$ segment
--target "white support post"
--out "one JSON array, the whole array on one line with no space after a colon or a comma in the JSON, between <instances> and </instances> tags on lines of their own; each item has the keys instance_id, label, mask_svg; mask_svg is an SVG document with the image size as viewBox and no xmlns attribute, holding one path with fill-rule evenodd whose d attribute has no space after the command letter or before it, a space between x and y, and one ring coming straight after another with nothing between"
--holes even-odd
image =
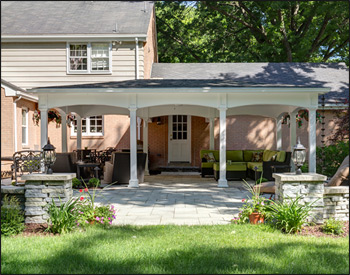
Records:
<instances>
[{"instance_id":1,"label":"white support post","mask_svg":"<svg viewBox=\"0 0 350 275\"><path fill-rule=\"evenodd\" d=\"M298 112L299 111L294 111L290 113L290 150L292 153L293 148L296 144L296 116ZM295 167L293 162L291 159L291 172L293 172L295 171Z\"/></svg>"},{"instance_id":2,"label":"white support post","mask_svg":"<svg viewBox=\"0 0 350 275\"><path fill-rule=\"evenodd\" d=\"M276 118L276 149L278 150L282 150L282 116L280 116Z\"/></svg>"},{"instance_id":3,"label":"white support post","mask_svg":"<svg viewBox=\"0 0 350 275\"><path fill-rule=\"evenodd\" d=\"M140 140L141 139L140 135L141 131L141 121L142 121L140 117L137 117L137 139Z\"/></svg>"},{"instance_id":4,"label":"white support post","mask_svg":"<svg viewBox=\"0 0 350 275\"><path fill-rule=\"evenodd\" d=\"M67 122L66 117L68 116L64 113L60 113L61 115L61 148L62 152L67 152Z\"/></svg>"},{"instance_id":5,"label":"white support post","mask_svg":"<svg viewBox=\"0 0 350 275\"><path fill-rule=\"evenodd\" d=\"M149 156L148 155L148 118L143 118L143 152L147 154L146 158L145 171L145 175L149 175L148 160Z\"/></svg>"},{"instance_id":6,"label":"white support post","mask_svg":"<svg viewBox=\"0 0 350 275\"><path fill-rule=\"evenodd\" d=\"M80 149L82 149L82 118L78 115L76 116L77 122L77 150Z\"/></svg>"},{"instance_id":7,"label":"white support post","mask_svg":"<svg viewBox=\"0 0 350 275\"><path fill-rule=\"evenodd\" d=\"M40 118L41 122L40 123L41 141L41 149L47 144L48 138L48 110L43 108L41 108L40 111Z\"/></svg>"},{"instance_id":8,"label":"white support post","mask_svg":"<svg viewBox=\"0 0 350 275\"><path fill-rule=\"evenodd\" d=\"M215 118L211 118L209 119L210 131L209 129L210 133L210 143L209 148L210 150L214 150L214 136Z\"/></svg>"},{"instance_id":9,"label":"white support post","mask_svg":"<svg viewBox=\"0 0 350 275\"><path fill-rule=\"evenodd\" d=\"M135 107L131 107L129 108L130 114L130 174L129 187L139 187L139 184L137 176L137 140L136 129L137 119L136 112L137 108Z\"/></svg>"},{"instance_id":10,"label":"white support post","mask_svg":"<svg viewBox=\"0 0 350 275\"><path fill-rule=\"evenodd\" d=\"M218 181L218 187L228 187L226 176L226 112L227 108L225 107L221 107L220 109L219 107L220 113L220 177Z\"/></svg>"},{"instance_id":11,"label":"white support post","mask_svg":"<svg viewBox=\"0 0 350 275\"><path fill-rule=\"evenodd\" d=\"M312 173L316 173L316 108L310 108L308 109L309 113L309 172Z\"/></svg>"},{"instance_id":12,"label":"white support post","mask_svg":"<svg viewBox=\"0 0 350 275\"><path fill-rule=\"evenodd\" d=\"M135 38L135 70L136 70L135 74L135 78L138 79L139 79L139 53L138 42L138 38Z\"/></svg>"}]
</instances>

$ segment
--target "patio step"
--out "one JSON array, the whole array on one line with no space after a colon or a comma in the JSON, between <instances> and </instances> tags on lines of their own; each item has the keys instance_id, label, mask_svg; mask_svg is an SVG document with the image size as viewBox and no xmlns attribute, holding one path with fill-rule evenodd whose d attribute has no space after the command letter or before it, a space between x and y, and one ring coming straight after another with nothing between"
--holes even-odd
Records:
<instances>
[{"instance_id":1,"label":"patio step","mask_svg":"<svg viewBox=\"0 0 350 275\"><path fill-rule=\"evenodd\" d=\"M159 167L159 170L162 172L200 172L200 168L195 166L190 166L189 164L185 163L177 163L175 164L171 163L167 166L163 166Z\"/></svg>"}]
</instances>

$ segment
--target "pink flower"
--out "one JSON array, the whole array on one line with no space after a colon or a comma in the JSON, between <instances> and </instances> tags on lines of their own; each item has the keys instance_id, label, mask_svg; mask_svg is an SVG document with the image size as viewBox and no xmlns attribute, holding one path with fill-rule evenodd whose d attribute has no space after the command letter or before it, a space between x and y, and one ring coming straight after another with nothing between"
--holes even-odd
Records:
<instances>
[{"instance_id":1,"label":"pink flower","mask_svg":"<svg viewBox=\"0 0 350 275\"><path fill-rule=\"evenodd\" d=\"M111 205L110 208L113 209L114 209L114 205Z\"/></svg>"},{"instance_id":2,"label":"pink flower","mask_svg":"<svg viewBox=\"0 0 350 275\"><path fill-rule=\"evenodd\" d=\"M84 191L87 192L88 192L88 188L85 188Z\"/></svg>"},{"instance_id":3,"label":"pink flower","mask_svg":"<svg viewBox=\"0 0 350 275\"><path fill-rule=\"evenodd\" d=\"M246 200L247 199L242 199L242 202L245 202Z\"/></svg>"},{"instance_id":4,"label":"pink flower","mask_svg":"<svg viewBox=\"0 0 350 275\"><path fill-rule=\"evenodd\" d=\"M96 219L98 221L101 219L97 216Z\"/></svg>"},{"instance_id":5,"label":"pink flower","mask_svg":"<svg viewBox=\"0 0 350 275\"><path fill-rule=\"evenodd\" d=\"M114 209L113 211L114 215L116 212Z\"/></svg>"},{"instance_id":6,"label":"pink flower","mask_svg":"<svg viewBox=\"0 0 350 275\"><path fill-rule=\"evenodd\" d=\"M261 205L264 205L264 202L261 202Z\"/></svg>"},{"instance_id":7,"label":"pink flower","mask_svg":"<svg viewBox=\"0 0 350 275\"><path fill-rule=\"evenodd\" d=\"M77 223L77 226L79 226L79 223Z\"/></svg>"},{"instance_id":8,"label":"pink flower","mask_svg":"<svg viewBox=\"0 0 350 275\"><path fill-rule=\"evenodd\" d=\"M86 219L85 223L89 223Z\"/></svg>"},{"instance_id":9,"label":"pink flower","mask_svg":"<svg viewBox=\"0 0 350 275\"><path fill-rule=\"evenodd\" d=\"M102 223L100 224L104 224L103 220L99 221Z\"/></svg>"},{"instance_id":10,"label":"pink flower","mask_svg":"<svg viewBox=\"0 0 350 275\"><path fill-rule=\"evenodd\" d=\"M109 218L108 216L108 220L111 220L110 216Z\"/></svg>"},{"instance_id":11,"label":"pink flower","mask_svg":"<svg viewBox=\"0 0 350 275\"><path fill-rule=\"evenodd\" d=\"M110 220L109 224L111 225L112 223Z\"/></svg>"},{"instance_id":12,"label":"pink flower","mask_svg":"<svg viewBox=\"0 0 350 275\"><path fill-rule=\"evenodd\" d=\"M80 197L80 201L82 201L84 198L85 197Z\"/></svg>"},{"instance_id":13,"label":"pink flower","mask_svg":"<svg viewBox=\"0 0 350 275\"><path fill-rule=\"evenodd\" d=\"M81 189L78 191L81 193L84 191Z\"/></svg>"}]
</instances>

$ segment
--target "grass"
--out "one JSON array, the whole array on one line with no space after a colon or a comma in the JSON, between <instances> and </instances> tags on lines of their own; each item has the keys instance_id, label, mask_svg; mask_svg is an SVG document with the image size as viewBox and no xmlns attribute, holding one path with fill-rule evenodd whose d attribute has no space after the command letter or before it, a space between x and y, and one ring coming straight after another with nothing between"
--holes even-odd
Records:
<instances>
[{"instance_id":1,"label":"grass","mask_svg":"<svg viewBox=\"0 0 350 275\"><path fill-rule=\"evenodd\" d=\"M121 226L106 229L96 226L90 227L84 232L76 232L65 235L51 237L41 236L25 237L21 236L13 237L1 237L1 274L8 274L14 273L21 274L30 273L34 274L73 273L87 274L146 273L190 273L194 274L219 273L286 273L303 274L308 273L321 274L334 273L349 274L349 238L308 237L283 234L264 225L233 225L199 226Z\"/></svg>"}]
</instances>

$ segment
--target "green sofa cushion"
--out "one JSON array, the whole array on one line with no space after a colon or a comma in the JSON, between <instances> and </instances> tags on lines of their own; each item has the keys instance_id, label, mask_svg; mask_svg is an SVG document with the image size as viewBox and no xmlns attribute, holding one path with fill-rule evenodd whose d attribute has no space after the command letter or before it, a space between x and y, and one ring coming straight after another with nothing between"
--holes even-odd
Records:
<instances>
[{"instance_id":1,"label":"green sofa cushion","mask_svg":"<svg viewBox=\"0 0 350 275\"><path fill-rule=\"evenodd\" d=\"M254 152L261 152L264 150L244 150L243 153L244 157L244 161L246 162L250 162L252 160L252 156Z\"/></svg>"},{"instance_id":2,"label":"green sofa cushion","mask_svg":"<svg viewBox=\"0 0 350 275\"><path fill-rule=\"evenodd\" d=\"M278 151L266 150L265 149L263 156L263 160L264 162L269 161L271 161L271 158L275 155L277 155Z\"/></svg>"},{"instance_id":3,"label":"green sofa cushion","mask_svg":"<svg viewBox=\"0 0 350 275\"><path fill-rule=\"evenodd\" d=\"M212 162L202 162L201 164L201 168L213 168L214 163Z\"/></svg>"},{"instance_id":4,"label":"green sofa cushion","mask_svg":"<svg viewBox=\"0 0 350 275\"><path fill-rule=\"evenodd\" d=\"M286 158L286 152L284 151L279 151L277 154L276 161L279 162L284 162Z\"/></svg>"},{"instance_id":5,"label":"green sofa cushion","mask_svg":"<svg viewBox=\"0 0 350 275\"><path fill-rule=\"evenodd\" d=\"M226 170L229 171L246 171L247 169L247 167L246 162L234 162L229 165L228 163L226 166Z\"/></svg>"},{"instance_id":6,"label":"green sofa cushion","mask_svg":"<svg viewBox=\"0 0 350 275\"><path fill-rule=\"evenodd\" d=\"M230 150L226 152L226 159L229 160L230 160L234 162L241 162L245 161L243 159L243 151L241 150Z\"/></svg>"},{"instance_id":7,"label":"green sofa cushion","mask_svg":"<svg viewBox=\"0 0 350 275\"><path fill-rule=\"evenodd\" d=\"M246 163L244 162L235 162L230 164L226 164L226 171L246 171L247 167ZM220 169L220 164L221 163L218 162L214 163L213 168L215 171L219 171Z\"/></svg>"},{"instance_id":8,"label":"green sofa cushion","mask_svg":"<svg viewBox=\"0 0 350 275\"><path fill-rule=\"evenodd\" d=\"M261 162L248 162L247 164L247 168L255 171L254 168L255 167L259 168L257 170L258 172L262 172L263 168L263 163Z\"/></svg>"}]
</instances>

